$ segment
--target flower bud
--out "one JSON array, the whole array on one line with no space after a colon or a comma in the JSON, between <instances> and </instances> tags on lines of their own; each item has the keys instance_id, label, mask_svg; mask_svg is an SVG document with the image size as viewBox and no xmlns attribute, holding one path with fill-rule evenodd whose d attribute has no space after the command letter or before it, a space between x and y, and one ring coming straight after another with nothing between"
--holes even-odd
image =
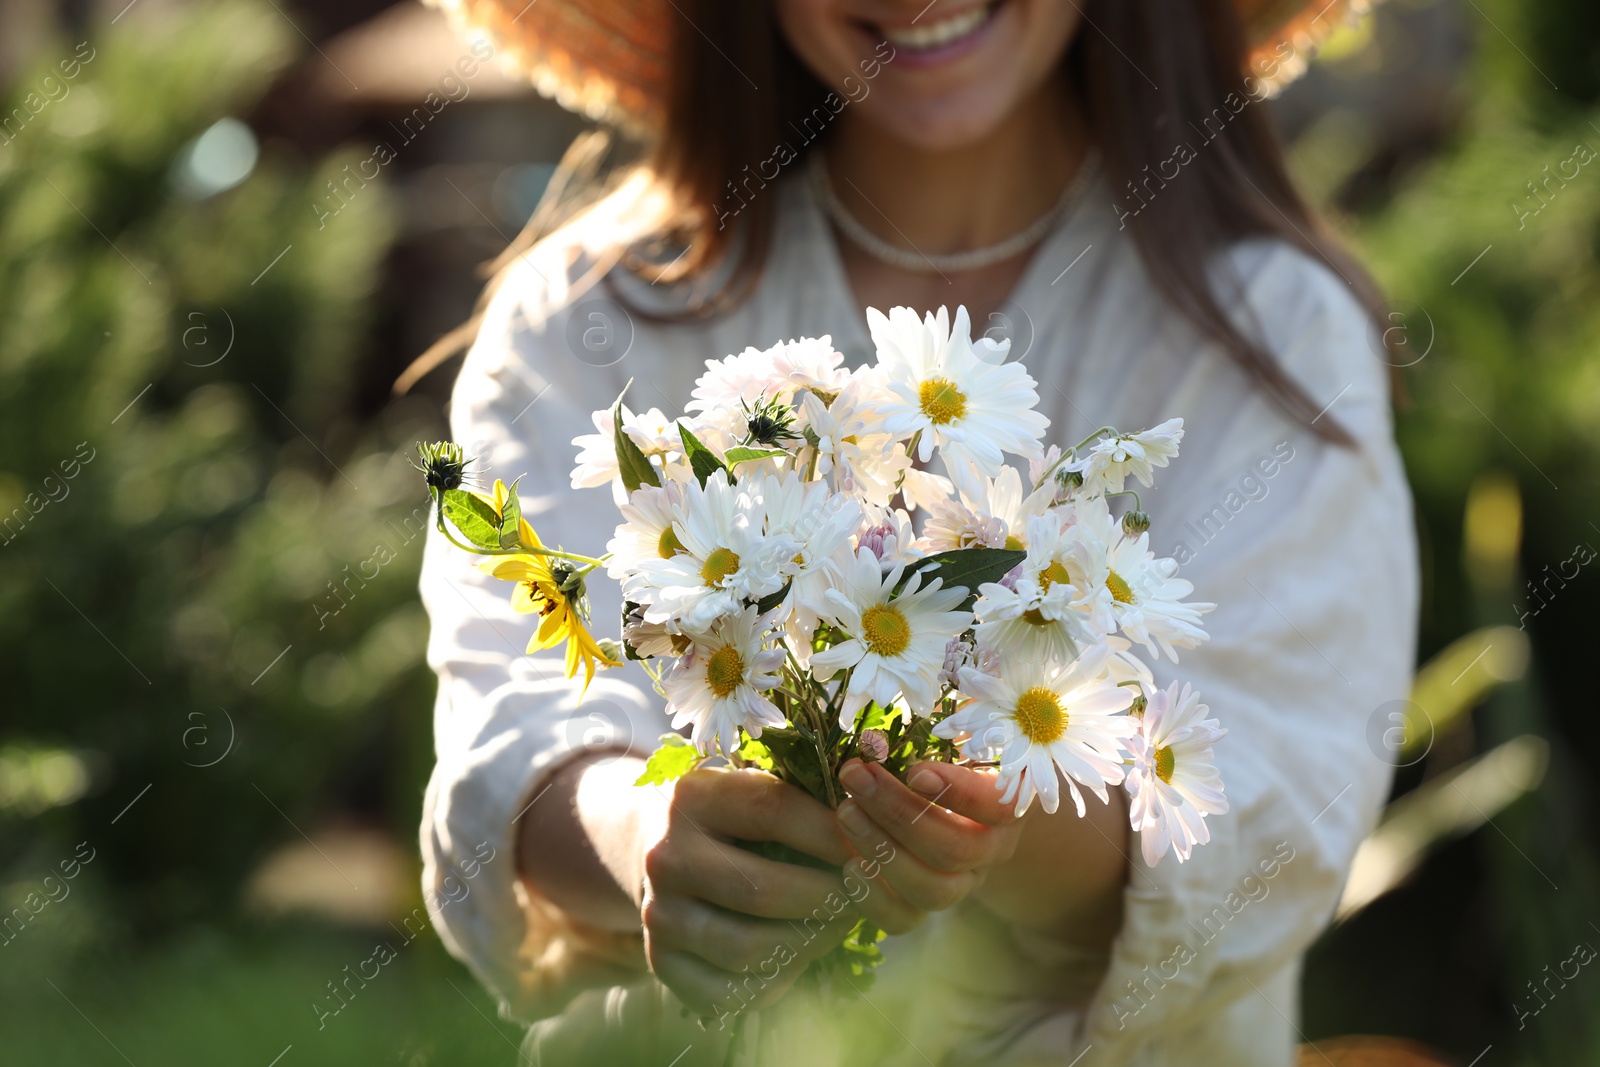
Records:
<instances>
[{"instance_id":1,"label":"flower bud","mask_svg":"<svg viewBox=\"0 0 1600 1067\"><path fill-rule=\"evenodd\" d=\"M1081 471L1075 470L1068 467L1062 467L1057 469L1054 477L1057 484L1063 489L1074 490L1082 487L1084 483L1084 477Z\"/></svg>"},{"instance_id":2,"label":"flower bud","mask_svg":"<svg viewBox=\"0 0 1600 1067\"><path fill-rule=\"evenodd\" d=\"M1146 712L1148 705L1148 700L1141 687L1136 682L1122 683L1121 684L1133 689L1135 693L1134 699L1129 709L1129 714L1141 718Z\"/></svg>"},{"instance_id":3,"label":"flower bud","mask_svg":"<svg viewBox=\"0 0 1600 1067\"><path fill-rule=\"evenodd\" d=\"M1135 537L1148 531L1151 523L1148 515L1140 510L1133 510L1124 515L1122 521L1122 527L1126 535L1130 537Z\"/></svg>"},{"instance_id":4,"label":"flower bud","mask_svg":"<svg viewBox=\"0 0 1600 1067\"><path fill-rule=\"evenodd\" d=\"M881 763L889 756L889 743L886 734L878 730L867 730L862 733L857 744L858 753L863 761Z\"/></svg>"}]
</instances>

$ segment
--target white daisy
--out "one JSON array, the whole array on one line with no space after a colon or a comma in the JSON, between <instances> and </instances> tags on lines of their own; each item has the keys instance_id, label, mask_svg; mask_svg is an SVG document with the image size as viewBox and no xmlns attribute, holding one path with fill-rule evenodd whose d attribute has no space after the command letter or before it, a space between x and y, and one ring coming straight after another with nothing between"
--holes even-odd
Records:
<instances>
[{"instance_id":1,"label":"white daisy","mask_svg":"<svg viewBox=\"0 0 1600 1067\"><path fill-rule=\"evenodd\" d=\"M819 477L832 476L832 482L839 492L857 496L872 507L885 508L894 495L902 474L912 463L890 433L875 432L877 420L859 381L851 380L827 403L810 390L799 394L800 404L797 427L806 433L817 453L816 473Z\"/></svg>"},{"instance_id":2,"label":"white daisy","mask_svg":"<svg viewBox=\"0 0 1600 1067\"><path fill-rule=\"evenodd\" d=\"M1189 687L1175 682L1152 695L1131 745L1135 761L1127 779L1132 827L1139 831L1145 862L1153 867L1170 848L1181 862L1189 858L1193 847L1211 839L1204 817L1229 811L1220 774L1215 766L1213 745L1227 733L1215 719L1206 718L1209 709Z\"/></svg>"},{"instance_id":3,"label":"white daisy","mask_svg":"<svg viewBox=\"0 0 1600 1067\"><path fill-rule=\"evenodd\" d=\"M928 511L949 498L954 492L954 485L949 479L929 471L908 467L903 473L901 493L906 507L913 511L920 509ZM896 445L896 451L905 455L904 446Z\"/></svg>"},{"instance_id":4,"label":"white daisy","mask_svg":"<svg viewBox=\"0 0 1600 1067\"><path fill-rule=\"evenodd\" d=\"M1194 590L1190 582L1175 577L1178 565L1172 558L1157 558L1149 549L1148 532L1130 538L1100 500L1080 501L1076 522L1066 530L1077 541L1067 565L1076 594L1074 606L1088 616L1093 626L1104 633L1118 631L1146 648L1153 655L1164 654L1177 663L1176 648L1193 648L1208 637L1200 624L1201 616L1215 607L1214 603L1183 601Z\"/></svg>"},{"instance_id":5,"label":"white daisy","mask_svg":"<svg viewBox=\"0 0 1600 1067\"><path fill-rule=\"evenodd\" d=\"M718 745L725 756L739 748L739 727L758 738L764 726L783 726L786 718L763 693L777 685L784 652L765 648L765 623L753 607L719 618L667 674L663 682L674 729L693 724L692 741L702 751L710 755Z\"/></svg>"},{"instance_id":6,"label":"white daisy","mask_svg":"<svg viewBox=\"0 0 1600 1067\"><path fill-rule=\"evenodd\" d=\"M1050 423L1036 408L1039 400L1034 380L1020 363L1004 363L1010 343L983 338L972 342L966 308L958 308L953 328L943 307L920 322L909 308L893 308L888 317L871 308L867 314L880 368L894 397L882 405L885 429L904 439L921 431L918 459L927 462L938 447L950 478L972 494L978 490L977 474L998 476L1007 452L1030 458L1040 453L1039 440Z\"/></svg>"},{"instance_id":7,"label":"white daisy","mask_svg":"<svg viewBox=\"0 0 1600 1067\"><path fill-rule=\"evenodd\" d=\"M825 482L805 482L793 473L765 475L747 484L747 490L760 502L766 536L793 542L795 553L779 570L792 585L785 601L794 611L795 632L809 642L830 583L829 562L851 552L851 539L862 519L861 503L849 497L831 492Z\"/></svg>"},{"instance_id":8,"label":"white daisy","mask_svg":"<svg viewBox=\"0 0 1600 1067\"><path fill-rule=\"evenodd\" d=\"M960 670L960 690L975 699L934 727L935 735L953 740L969 735L964 749L998 752L1001 803L1016 801L1016 814L1023 815L1037 793L1046 812L1055 812L1059 804L1058 768L1064 774L1079 816L1087 810L1078 787L1082 785L1106 803L1106 787L1123 781L1124 741L1137 731L1137 722L1125 713L1133 699L1133 693L1105 676L1105 649L1096 645L1070 665L1006 658L1000 677L967 667Z\"/></svg>"},{"instance_id":9,"label":"white daisy","mask_svg":"<svg viewBox=\"0 0 1600 1067\"><path fill-rule=\"evenodd\" d=\"M681 511L684 488L682 484L668 481L664 487L640 486L619 509L623 520L606 546L611 557L607 565L607 574L620 582L639 569L645 560L669 559L683 550L672 525Z\"/></svg>"},{"instance_id":10,"label":"white daisy","mask_svg":"<svg viewBox=\"0 0 1600 1067\"><path fill-rule=\"evenodd\" d=\"M939 697L937 677L949 640L967 629L972 614L958 608L968 594L964 587L942 588L942 580L936 577L923 584L923 573L912 574L897 597L893 594L906 568L900 564L884 572L876 555L864 548L833 569L834 583L824 596L824 616L851 637L812 656L811 668L817 679L826 680L840 670L850 669L846 696L841 709L841 726L851 728L860 709L870 700L887 707L901 694L914 714L929 715Z\"/></svg>"},{"instance_id":11,"label":"white daisy","mask_svg":"<svg viewBox=\"0 0 1600 1067\"><path fill-rule=\"evenodd\" d=\"M798 550L791 539L765 536L761 528L760 505L739 485L729 481L724 471L708 477L704 487L693 481L684 484L681 501L674 509L673 531L682 550L666 558L642 558L623 586L628 598L645 606L644 619L648 622L678 621L687 631L702 631L717 618L740 609L745 600L756 600L781 588L784 580L782 569Z\"/></svg>"},{"instance_id":12,"label":"white daisy","mask_svg":"<svg viewBox=\"0 0 1600 1067\"><path fill-rule=\"evenodd\" d=\"M588 488L611 484L616 502L620 505L627 500L627 492L621 481L614 437L615 422L611 408L593 411L591 419L598 433L578 436L571 442L580 449L571 476L571 488ZM660 457L666 463L680 455L682 447L676 424L655 407L638 416L624 405L622 409L623 430L646 456Z\"/></svg>"},{"instance_id":13,"label":"white daisy","mask_svg":"<svg viewBox=\"0 0 1600 1067\"><path fill-rule=\"evenodd\" d=\"M980 645L1012 659L1067 661L1075 657L1081 644L1091 643L1097 635L1086 626L1083 613L1074 609L1076 594L1068 565L1075 544L1066 535L1057 512L1029 517L1025 526L1028 548L1024 561L1007 581L982 584L976 610L979 623L975 632Z\"/></svg>"},{"instance_id":14,"label":"white daisy","mask_svg":"<svg viewBox=\"0 0 1600 1067\"><path fill-rule=\"evenodd\" d=\"M996 478L980 480L980 490L974 494L961 493L959 499L943 501L931 507L919 547L928 554L980 545L993 548L1021 549L1027 547L1027 524L1030 517L1046 514L1054 491L1047 487L1035 492L1026 492L1019 471L1007 465Z\"/></svg>"},{"instance_id":15,"label":"white daisy","mask_svg":"<svg viewBox=\"0 0 1600 1067\"><path fill-rule=\"evenodd\" d=\"M1129 435L1119 435L1096 442L1087 456L1067 466L1084 477L1082 491L1087 494L1123 491L1126 477L1132 474L1145 488L1153 485L1153 469L1167 466L1169 461L1177 456L1184 433L1182 418L1173 418L1147 430Z\"/></svg>"},{"instance_id":16,"label":"white daisy","mask_svg":"<svg viewBox=\"0 0 1600 1067\"><path fill-rule=\"evenodd\" d=\"M803 338L778 344L767 351L771 361L774 384L782 391L778 394L787 400L798 390L808 390L826 399L836 396L852 379L851 372L843 368L844 355L834 349L830 334L816 338Z\"/></svg>"}]
</instances>

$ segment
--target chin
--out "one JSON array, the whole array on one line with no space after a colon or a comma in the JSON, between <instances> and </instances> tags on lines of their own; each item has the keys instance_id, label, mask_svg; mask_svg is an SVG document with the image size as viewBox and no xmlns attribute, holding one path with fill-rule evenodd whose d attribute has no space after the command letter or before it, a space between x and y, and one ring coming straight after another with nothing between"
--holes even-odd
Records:
<instances>
[{"instance_id":1,"label":"chin","mask_svg":"<svg viewBox=\"0 0 1600 1067\"><path fill-rule=\"evenodd\" d=\"M1055 0L923 0L777 0L777 15L791 46L825 85L857 85L852 97L859 119L906 143L931 151L954 150L980 142L994 131L1053 74L1077 30L1080 16L1076 5ZM875 58L874 76L866 80L861 74Z\"/></svg>"}]
</instances>

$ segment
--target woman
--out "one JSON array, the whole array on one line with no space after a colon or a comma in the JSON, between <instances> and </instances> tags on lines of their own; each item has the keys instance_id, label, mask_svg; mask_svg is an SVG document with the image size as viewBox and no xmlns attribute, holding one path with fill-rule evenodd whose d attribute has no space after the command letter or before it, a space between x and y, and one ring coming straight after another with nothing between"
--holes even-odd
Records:
<instances>
[{"instance_id":1,"label":"woman","mask_svg":"<svg viewBox=\"0 0 1600 1067\"><path fill-rule=\"evenodd\" d=\"M1368 716L1408 691L1418 590L1409 498L1392 440L1385 370L1363 275L1327 244L1290 184L1260 100L1340 12L1242 0L998 0L644 1L590 5L459 0L455 14L490 33L563 102L644 134L646 164L559 226L542 217L502 262L452 399L452 434L497 473L524 474L525 509L548 543L598 544L617 520L603 492L567 488L573 445L631 377L633 405L675 411L708 358L825 331L854 364L871 358L864 308L966 306L1036 377L1055 440L1075 440L1105 421L1132 428L1182 414L1189 430L1175 473L1144 500L1199 598L1217 602L1207 646L1184 654L1182 670L1231 729L1217 753L1232 805L1190 862L1145 866L1117 798L1084 818L1011 817L980 770L927 764L905 786L871 765L845 769L850 798L836 813L757 771L697 770L669 791L631 786L667 720L638 668L602 672L584 697L552 658L519 656L524 630L497 587L436 539L422 578L438 677L438 758L424 807L425 884L442 936L520 1018L535 1020L528 1048L539 1062L1031 1063L1285 1065L1294 1058L1300 956L1330 916L1355 850L1387 793L1388 766L1365 742ZM874 990L831 1008L789 991L801 967L750 980L779 940L866 857L894 856L856 910L892 932ZM734 847L733 839L777 840L818 858L818 867L781 864ZM463 899L443 905L452 878L487 842L496 850ZM618 615L617 589L592 583L596 619ZM814 1025L823 1010L840 1023L830 1047ZM832 945L796 944L803 962Z\"/></svg>"}]
</instances>

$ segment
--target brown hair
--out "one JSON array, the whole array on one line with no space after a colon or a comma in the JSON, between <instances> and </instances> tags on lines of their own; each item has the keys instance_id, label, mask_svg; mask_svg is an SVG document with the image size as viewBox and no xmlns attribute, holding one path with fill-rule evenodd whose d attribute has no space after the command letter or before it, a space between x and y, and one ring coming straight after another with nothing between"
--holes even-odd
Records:
<instances>
[{"instance_id":1,"label":"brown hair","mask_svg":"<svg viewBox=\"0 0 1600 1067\"><path fill-rule=\"evenodd\" d=\"M1319 407L1258 340L1228 317L1221 295L1236 295L1243 281L1219 273L1216 252L1245 237L1279 238L1338 272L1376 319L1380 300L1371 279L1329 237L1292 185L1274 127L1260 102L1281 65L1303 62L1286 43L1246 75L1247 35L1232 0L1087 0L1082 28L1063 59L1113 190L1127 190L1124 218L1152 282L1171 307L1216 344L1285 411L1328 440L1351 445L1351 435L1333 418L1319 418ZM719 284L672 319L716 316L749 296L758 282L771 245L776 197L751 195L770 180L751 170L779 144L804 139L797 156L809 151L814 115L829 115L829 90L796 58L765 1L676 0L682 13L671 48L672 81L662 129L645 162L679 205L673 232L658 235L662 244L684 250L676 258L633 248L620 257L627 269L659 282L705 279L716 267ZM595 190L563 210L553 205L575 186L574 171L597 166L603 147L594 139L575 146L539 213L490 269L496 273L596 197ZM476 319L440 341L408 371L406 384L470 340ZM1182 161L1183 174L1162 176L1178 142L1189 144L1191 133L1205 140ZM735 225L724 224L734 199L739 203Z\"/></svg>"}]
</instances>

